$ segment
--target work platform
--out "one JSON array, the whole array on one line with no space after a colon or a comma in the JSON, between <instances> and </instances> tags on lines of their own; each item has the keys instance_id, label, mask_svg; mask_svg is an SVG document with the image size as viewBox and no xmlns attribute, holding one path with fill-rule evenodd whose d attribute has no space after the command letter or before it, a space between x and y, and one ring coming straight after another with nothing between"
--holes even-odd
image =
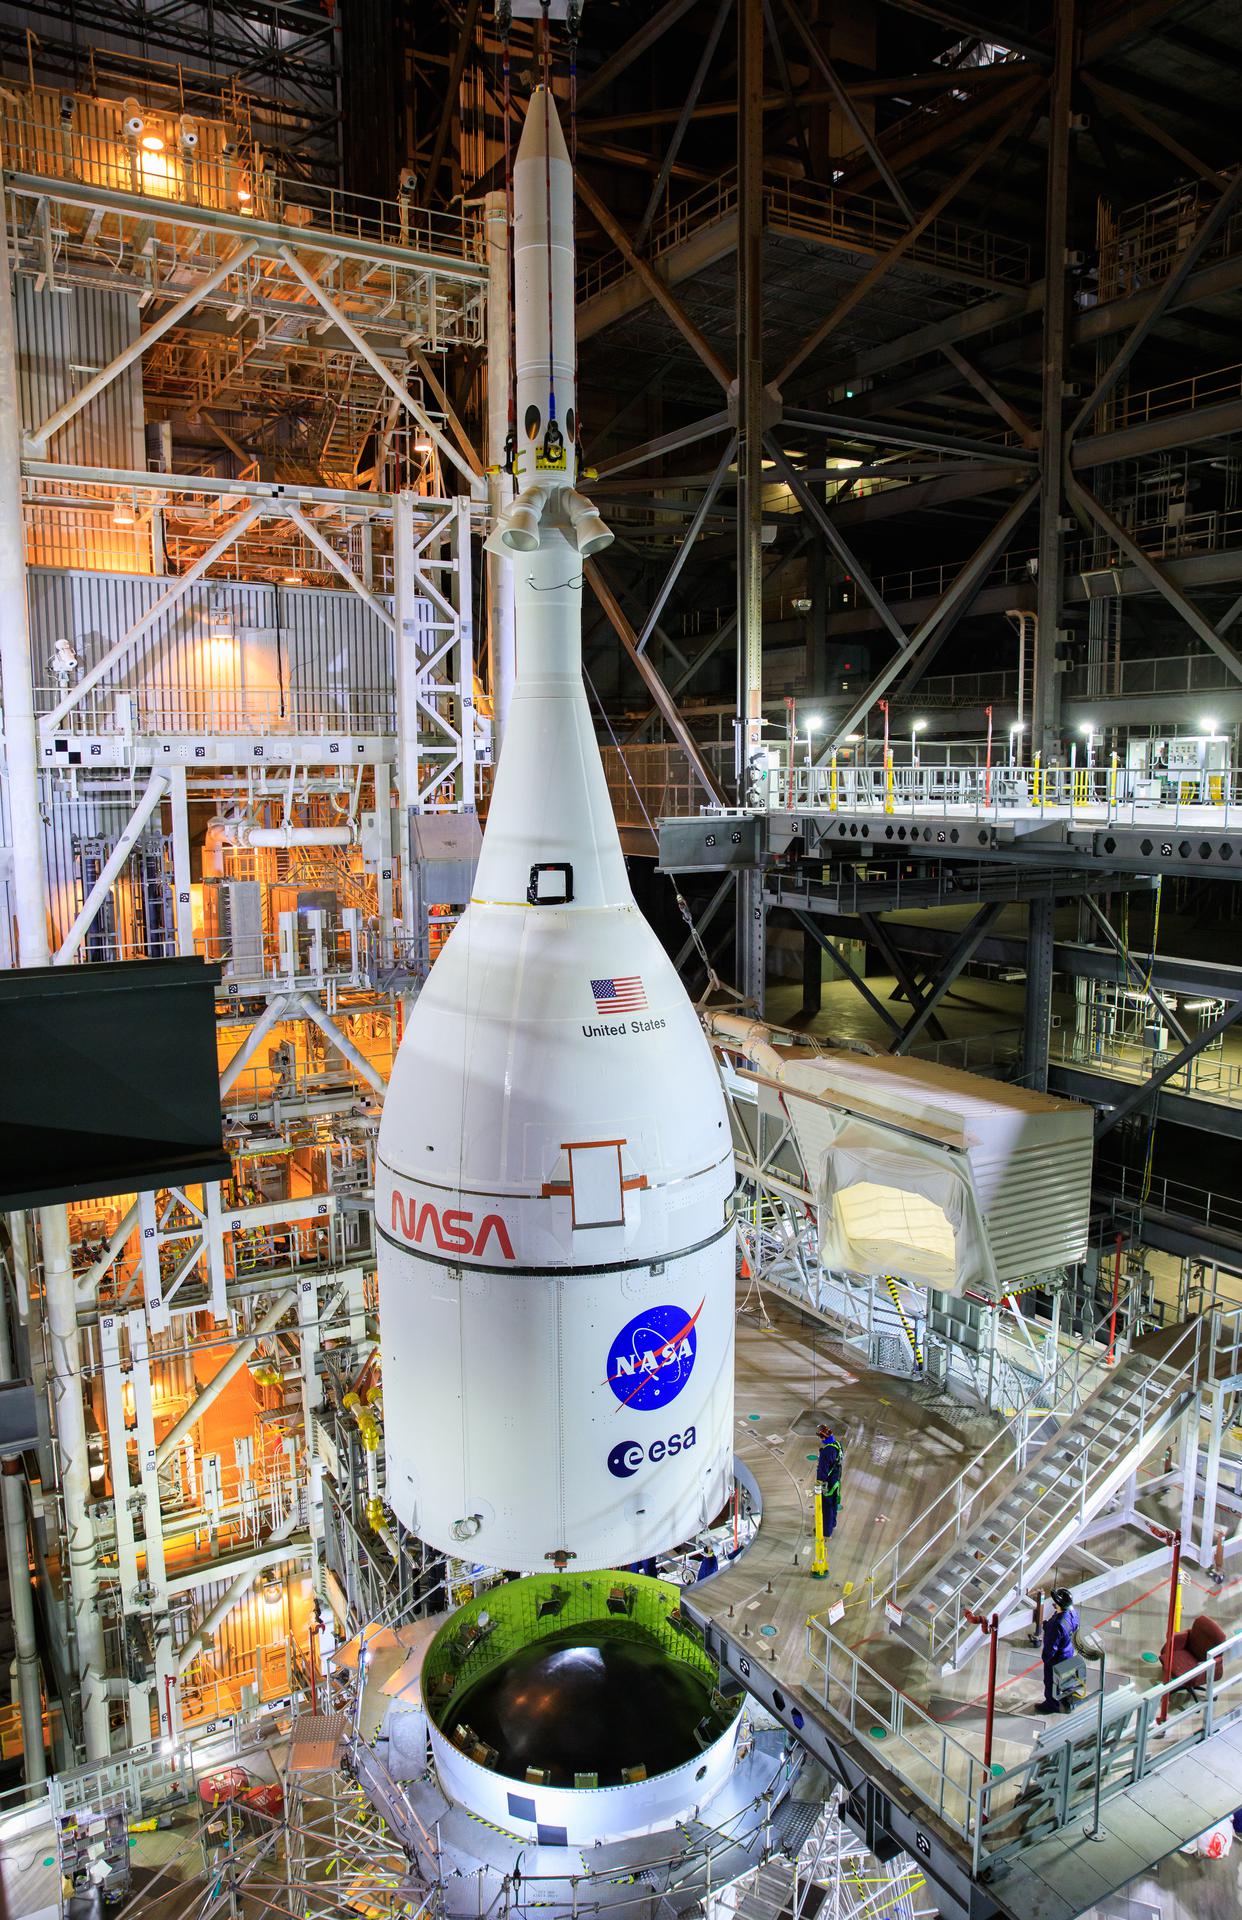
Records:
<instances>
[{"instance_id":1,"label":"work platform","mask_svg":"<svg viewBox=\"0 0 1242 1920\"><path fill-rule=\"evenodd\" d=\"M800 835L811 851L842 850L859 857L905 849L939 854L1109 872L1210 874L1222 878L1242 869L1242 799L1224 794L1219 802L1076 801L1071 797L1034 800L1015 791L1010 797L987 799L981 770L975 794L884 798L839 792L834 803L828 776L806 798L773 806L768 813L771 848L779 853Z\"/></svg>"},{"instance_id":2,"label":"work platform","mask_svg":"<svg viewBox=\"0 0 1242 1920\"><path fill-rule=\"evenodd\" d=\"M870 1567L992 1430L979 1416L923 1388L862 1370L794 1311L772 1304L760 1322L744 1311L739 1321L737 1390L738 1458L764 1505L755 1542L736 1563L688 1592L684 1606L724 1665L800 1739L849 1793L849 1817L880 1857L899 1847L923 1865L945 1914L985 1920L1068 1920L1130 1881L1229 1811L1242 1795L1242 1680L1235 1671L1242 1636L1227 1643L1225 1676L1206 1709L1175 1696L1162 1734L1156 1727L1163 1688L1141 1686L1163 1632L1165 1591L1124 1600L1125 1645L1108 1650L1101 1842L1082 1837L1091 1820L1096 1724L1049 1753L1035 1745L1048 1724L1018 1706L998 1713L990 1770L983 1763L985 1670L977 1657L957 1674L935 1674L890 1635L885 1613L871 1604ZM844 1503L825 1581L811 1579L811 1500L817 1424L828 1416L845 1445ZM1025 1687L1032 1707L1040 1684L1038 1654L1010 1640L1001 1690ZM1085 1625L1098 1626L1097 1610L1087 1606Z\"/></svg>"}]
</instances>

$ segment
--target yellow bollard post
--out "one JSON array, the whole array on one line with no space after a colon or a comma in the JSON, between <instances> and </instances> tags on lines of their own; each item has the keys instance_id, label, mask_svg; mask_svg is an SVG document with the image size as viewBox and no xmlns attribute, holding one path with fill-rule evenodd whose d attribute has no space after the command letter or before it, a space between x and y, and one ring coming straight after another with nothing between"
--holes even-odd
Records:
<instances>
[{"instance_id":1,"label":"yellow bollard post","mask_svg":"<svg viewBox=\"0 0 1242 1920\"><path fill-rule=\"evenodd\" d=\"M1118 764L1118 754L1114 751L1111 756L1110 766L1108 796L1110 809L1116 805Z\"/></svg>"},{"instance_id":2,"label":"yellow bollard post","mask_svg":"<svg viewBox=\"0 0 1242 1920\"><path fill-rule=\"evenodd\" d=\"M1041 805L1041 758L1040 751L1035 752L1033 762L1033 799L1036 806Z\"/></svg>"},{"instance_id":3,"label":"yellow bollard post","mask_svg":"<svg viewBox=\"0 0 1242 1920\"><path fill-rule=\"evenodd\" d=\"M817 1484L813 1495L815 1530L814 1551L810 1570L812 1578L826 1578L828 1574L828 1564L826 1544L823 1525L822 1494Z\"/></svg>"},{"instance_id":4,"label":"yellow bollard post","mask_svg":"<svg viewBox=\"0 0 1242 1920\"><path fill-rule=\"evenodd\" d=\"M830 771L830 811L834 813L838 810L838 766L837 755L835 750L831 756Z\"/></svg>"},{"instance_id":5,"label":"yellow bollard post","mask_svg":"<svg viewBox=\"0 0 1242 1920\"><path fill-rule=\"evenodd\" d=\"M891 815L894 811L894 775L891 751L887 751L885 757L885 787L884 812Z\"/></svg>"},{"instance_id":6,"label":"yellow bollard post","mask_svg":"<svg viewBox=\"0 0 1242 1920\"><path fill-rule=\"evenodd\" d=\"M1175 1634L1181 1630L1183 1595L1183 1574L1179 1566L1176 1590L1173 1629Z\"/></svg>"}]
</instances>

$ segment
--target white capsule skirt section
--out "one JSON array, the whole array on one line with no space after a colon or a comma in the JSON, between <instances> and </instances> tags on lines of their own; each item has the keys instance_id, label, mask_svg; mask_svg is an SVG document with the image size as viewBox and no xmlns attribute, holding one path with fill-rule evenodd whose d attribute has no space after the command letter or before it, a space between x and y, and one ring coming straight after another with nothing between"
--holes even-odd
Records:
<instances>
[{"instance_id":1,"label":"white capsule skirt section","mask_svg":"<svg viewBox=\"0 0 1242 1920\"><path fill-rule=\"evenodd\" d=\"M442 953L413 1012L386 1101L376 1190L388 1501L405 1526L441 1550L514 1570L628 1565L691 1536L722 1509L731 1492L734 1256L732 1159L720 1088L706 1043L674 969L635 906L582 910L472 906Z\"/></svg>"}]
</instances>

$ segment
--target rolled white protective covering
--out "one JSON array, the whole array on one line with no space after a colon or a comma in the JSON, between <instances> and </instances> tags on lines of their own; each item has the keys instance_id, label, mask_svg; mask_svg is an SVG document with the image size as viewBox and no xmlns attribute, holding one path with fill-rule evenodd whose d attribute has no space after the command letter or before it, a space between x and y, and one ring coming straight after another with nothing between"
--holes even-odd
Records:
<instances>
[{"instance_id":1,"label":"rolled white protective covering","mask_svg":"<svg viewBox=\"0 0 1242 1920\"><path fill-rule=\"evenodd\" d=\"M581 565L563 495L573 482L572 179L554 105L537 92L527 115L516 167L518 429L527 476L542 445L548 402L548 260L553 266L553 368L567 448L566 464L530 479L541 500L537 548L514 556L517 677L471 901L415 1001L388 1088L379 1141L376 1191L388 1502L405 1526L443 1551L514 1569L622 1566L688 1538L723 1507L731 1482L733 1373L733 1162L723 1099L710 1051L675 969L633 900L581 675ZM546 216L550 172L553 225L549 252Z\"/></svg>"}]
</instances>

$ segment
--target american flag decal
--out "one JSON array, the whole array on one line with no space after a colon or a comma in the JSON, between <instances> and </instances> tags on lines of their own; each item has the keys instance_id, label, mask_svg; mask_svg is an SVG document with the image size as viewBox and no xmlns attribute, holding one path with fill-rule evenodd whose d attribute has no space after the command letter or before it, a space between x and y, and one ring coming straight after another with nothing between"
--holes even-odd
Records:
<instances>
[{"instance_id":1,"label":"american flag decal","mask_svg":"<svg viewBox=\"0 0 1242 1920\"><path fill-rule=\"evenodd\" d=\"M591 987L597 1012L603 1014L631 1013L646 1010L648 1003L640 976L621 977L595 978L591 980Z\"/></svg>"}]
</instances>

